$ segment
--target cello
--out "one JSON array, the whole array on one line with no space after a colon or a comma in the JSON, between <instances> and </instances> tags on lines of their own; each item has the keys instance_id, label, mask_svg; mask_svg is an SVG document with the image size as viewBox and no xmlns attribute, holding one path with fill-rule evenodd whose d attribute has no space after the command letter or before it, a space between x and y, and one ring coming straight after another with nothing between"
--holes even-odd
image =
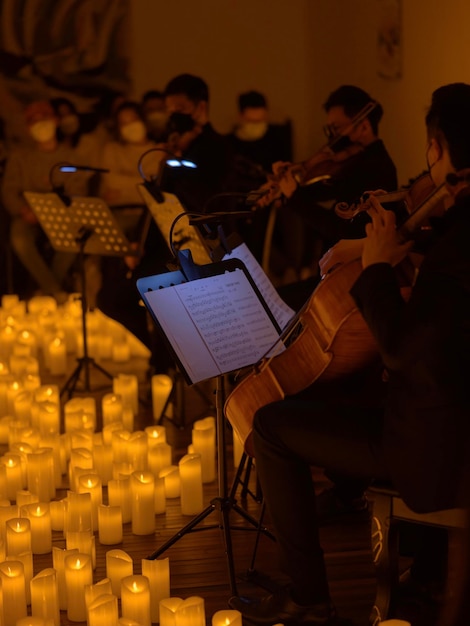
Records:
<instances>
[{"instance_id":1,"label":"cello","mask_svg":"<svg viewBox=\"0 0 470 626\"><path fill-rule=\"evenodd\" d=\"M377 345L364 319L349 294L350 290L362 271L361 259L357 258L335 267L327 273L296 317L296 336L284 350L275 356L263 359L234 389L225 402L225 415L243 444L247 454L253 456L251 436L253 420L256 411L270 403L298 393L317 381L325 382L345 377L372 363L378 353ZM438 187L413 211L399 228L400 235L405 240L411 239L439 203L449 195L455 195L468 185L466 178L470 179L470 171L448 176L447 181Z\"/></svg>"}]
</instances>

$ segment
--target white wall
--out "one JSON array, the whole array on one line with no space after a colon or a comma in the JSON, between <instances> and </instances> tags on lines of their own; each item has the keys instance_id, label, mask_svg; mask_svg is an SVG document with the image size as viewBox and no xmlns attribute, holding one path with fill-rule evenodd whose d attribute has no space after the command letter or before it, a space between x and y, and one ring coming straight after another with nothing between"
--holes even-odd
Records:
<instances>
[{"instance_id":1,"label":"white wall","mask_svg":"<svg viewBox=\"0 0 470 626\"><path fill-rule=\"evenodd\" d=\"M359 85L380 101L386 111L380 131L398 168L400 181L405 182L425 167L424 153L425 139L423 118L433 90L442 84L457 81L470 82L469 30L470 18L470 2L464 0L403 0L403 75L399 80L382 79L377 73L376 32L380 0L198 0L131 0L132 12L133 72L136 98L149 88L163 88L168 80L178 73L189 72L202 76L211 88L211 117L216 128L222 132L228 131L236 115L236 97L242 90L257 89L265 93L269 99L273 118L279 120L287 116L294 121L296 159L300 160L313 154L325 142L320 129L324 120L321 105L331 91L343 83Z\"/></svg>"}]
</instances>

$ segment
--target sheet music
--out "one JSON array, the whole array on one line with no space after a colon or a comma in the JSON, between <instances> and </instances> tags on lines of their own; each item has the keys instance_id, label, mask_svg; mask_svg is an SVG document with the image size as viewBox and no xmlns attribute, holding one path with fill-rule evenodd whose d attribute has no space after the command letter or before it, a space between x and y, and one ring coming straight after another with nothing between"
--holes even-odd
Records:
<instances>
[{"instance_id":1,"label":"sheet music","mask_svg":"<svg viewBox=\"0 0 470 626\"><path fill-rule=\"evenodd\" d=\"M285 328L295 315L295 311L292 309L282 300L264 271L245 243L243 243L235 248L231 253L224 256L223 260L235 258L241 260L245 265L251 277L261 293L273 315L282 330Z\"/></svg>"},{"instance_id":2,"label":"sheet music","mask_svg":"<svg viewBox=\"0 0 470 626\"><path fill-rule=\"evenodd\" d=\"M239 269L233 271L146 293L146 299L154 314L178 356L183 367L193 383L255 364L275 345L278 352L284 349L284 345L279 341L279 335L263 304L259 299L243 270Z\"/></svg>"}]
</instances>

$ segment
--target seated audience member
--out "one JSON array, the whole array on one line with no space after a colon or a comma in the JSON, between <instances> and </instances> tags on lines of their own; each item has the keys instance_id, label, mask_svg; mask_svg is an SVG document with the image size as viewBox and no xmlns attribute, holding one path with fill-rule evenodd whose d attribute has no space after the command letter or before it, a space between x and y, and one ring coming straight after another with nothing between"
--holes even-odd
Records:
<instances>
[{"instance_id":1,"label":"seated audience member","mask_svg":"<svg viewBox=\"0 0 470 626\"><path fill-rule=\"evenodd\" d=\"M52 192L51 177L52 184L62 188L67 196L88 194L88 178L80 174L62 175L52 169L60 162L77 162L73 149L59 142L57 137L58 119L49 101L35 101L25 108L24 116L28 131L32 139L32 145L13 149L7 159L3 181L2 190L4 207L10 213L10 240L13 251L37 285L44 294L52 294L60 299L64 298L65 279L74 259L74 254L53 251L39 224L36 216L23 195L24 191L43 192Z\"/></svg>"},{"instance_id":2,"label":"seated audience member","mask_svg":"<svg viewBox=\"0 0 470 626\"><path fill-rule=\"evenodd\" d=\"M145 92L141 100L141 107L144 120L149 138L157 143L165 141L165 133L168 116L166 111L164 94L160 91L154 90L150 90Z\"/></svg>"},{"instance_id":3,"label":"seated audience member","mask_svg":"<svg viewBox=\"0 0 470 626\"><path fill-rule=\"evenodd\" d=\"M233 131L226 136L234 156L237 178L235 182L235 190L250 191L263 183L267 173L271 172L272 164L279 161L292 161L292 141L290 124L270 124L268 104L264 95L255 90L240 94L238 101L238 107L239 117L238 122Z\"/></svg>"},{"instance_id":4,"label":"seated audience member","mask_svg":"<svg viewBox=\"0 0 470 626\"><path fill-rule=\"evenodd\" d=\"M166 189L176 195L187 210L199 212L203 211L207 208L209 200L216 194L224 191L231 164L230 157L224 137L215 130L209 120L209 88L202 78L188 74L182 74L170 80L165 89L165 102L168 115L175 113L189 114L200 130L197 135L182 152L182 157L196 164L196 169L182 168L166 173L165 181ZM209 210L214 210L214 205L210 204Z\"/></svg>"},{"instance_id":5,"label":"seated audience member","mask_svg":"<svg viewBox=\"0 0 470 626\"><path fill-rule=\"evenodd\" d=\"M291 584L261 601L234 596L229 604L253 624L291 623L330 626L341 624L331 599L318 528L326 512L353 508L371 479L389 480L410 508L419 513L468 505L470 408L466 377L470 364L470 253L468 242L470 219L470 195L467 179L470 168L470 85L456 82L435 90L425 119L427 134L426 156L434 186L446 185L449 193L444 202L445 212L432 216L427 248L408 300L403 299L397 267L412 251L414 242L402 239L394 212L385 210L375 196L371 197L370 219L362 249L362 270L344 300L359 308L375 342L385 370L380 382L351 390L349 376L323 383L318 382L281 401L271 403L255 412L253 427L253 446L259 480L276 537L281 563ZM327 500L315 495L311 466L325 468L336 485Z\"/></svg>"}]
</instances>

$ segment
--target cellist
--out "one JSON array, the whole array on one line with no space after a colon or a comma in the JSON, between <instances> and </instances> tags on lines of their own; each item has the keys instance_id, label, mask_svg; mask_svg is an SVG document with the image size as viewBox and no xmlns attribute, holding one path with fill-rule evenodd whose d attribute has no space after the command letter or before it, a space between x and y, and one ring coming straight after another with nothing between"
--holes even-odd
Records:
<instances>
[{"instance_id":1,"label":"cellist","mask_svg":"<svg viewBox=\"0 0 470 626\"><path fill-rule=\"evenodd\" d=\"M449 187L443 216L434 218L430 241L408 302L402 296L395 266L410 253L413 243L402 239L393 212L385 210L374 196L371 200L371 222L366 227L367 236L362 250L362 270L350 292L377 342L381 358L387 374L382 402L345 403L343 381L338 381L328 393L318 394L315 384L304 391L258 410L254 419L253 442L257 471L277 542L282 567L291 583L260 602L247 598L233 597L228 604L253 624L291 623L336 626L341 623L331 602L319 532L323 504L336 514L361 503L364 485L372 478L390 480L410 509L421 513L467 505L468 499L462 489L470 464L470 399L467 388L470 359L470 195L470 84L454 83L435 90L426 118L428 167L437 191ZM316 496L311 471L312 465L334 472L343 478L327 499ZM435 545L428 549L427 575L432 567Z\"/></svg>"}]
</instances>

